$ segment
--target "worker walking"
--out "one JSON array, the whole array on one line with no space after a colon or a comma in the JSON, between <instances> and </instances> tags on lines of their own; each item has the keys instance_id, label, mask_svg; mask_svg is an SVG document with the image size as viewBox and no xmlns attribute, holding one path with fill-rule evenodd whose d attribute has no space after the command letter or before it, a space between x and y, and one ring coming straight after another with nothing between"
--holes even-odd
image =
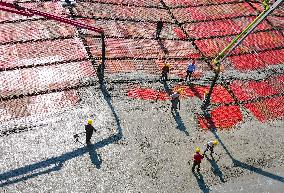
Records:
<instances>
[{"instance_id":1,"label":"worker walking","mask_svg":"<svg viewBox=\"0 0 284 193\"><path fill-rule=\"evenodd\" d=\"M162 69L162 73L161 78L162 81L167 81L168 79L168 74L170 69L170 65L166 63L165 64Z\"/></svg>"},{"instance_id":2,"label":"worker walking","mask_svg":"<svg viewBox=\"0 0 284 193\"><path fill-rule=\"evenodd\" d=\"M197 165L197 172L200 172L200 166L201 162L204 157L205 156L200 154L200 149L201 148L197 147L195 152L196 152L194 155L193 161L192 172L195 172L195 168Z\"/></svg>"},{"instance_id":3,"label":"worker walking","mask_svg":"<svg viewBox=\"0 0 284 193\"><path fill-rule=\"evenodd\" d=\"M156 32L156 40L160 39L160 34L162 30L163 26L163 22L161 17L160 19L157 23Z\"/></svg>"},{"instance_id":4,"label":"worker walking","mask_svg":"<svg viewBox=\"0 0 284 193\"><path fill-rule=\"evenodd\" d=\"M188 66L186 72L186 76L184 81L187 81L187 77L189 81L191 77L193 72L196 70L195 61L194 59Z\"/></svg>"},{"instance_id":5,"label":"worker walking","mask_svg":"<svg viewBox=\"0 0 284 193\"><path fill-rule=\"evenodd\" d=\"M214 147L218 145L218 141L216 140L213 141L211 141L207 142L207 146L204 152L204 155L209 149L210 151L210 152L211 158L214 152Z\"/></svg>"},{"instance_id":6,"label":"worker walking","mask_svg":"<svg viewBox=\"0 0 284 193\"><path fill-rule=\"evenodd\" d=\"M171 107L171 111L176 110L177 110L178 106L180 110L180 100L179 98L181 93L181 89L178 89L177 91L170 95L171 99L172 106Z\"/></svg>"},{"instance_id":7,"label":"worker walking","mask_svg":"<svg viewBox=\"0 0 284 193\"><path fill-rule=\"evenodd\" d=\"M92 125L93 121L92 119L88 119L87 121L87 125L85 125L86 137L86 143L88 144L92 143L90 141L92 137L94 131L97 132L97 131Z\"/></svg>"}]
</instances>

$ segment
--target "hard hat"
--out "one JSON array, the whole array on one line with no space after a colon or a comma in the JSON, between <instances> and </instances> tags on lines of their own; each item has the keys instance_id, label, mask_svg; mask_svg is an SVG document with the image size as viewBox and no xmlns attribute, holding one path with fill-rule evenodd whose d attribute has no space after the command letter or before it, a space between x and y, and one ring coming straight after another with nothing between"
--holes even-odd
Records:
<instances>
[{"instance_id":1,"label":"hard hat","mask_svg":"<svg viewBox=\"0 0 284 193\"><path fill-rule=\"evenodd\" d=\"M179 93L180 93L184 90L180 88L176 91Z\"/></svg>"},{"instance_id":2,"label":"hard hat","mask_svg":"<svg viewBox=\"0 0 284 193\"><path fill-rule=\"evenodd\" d=\"M195 153L199 153L200 152L200 148L198 146L195 151L197 152Z\"/></svg>"},{"instance_id":3,"label":"hard hat","mask_svg":"<svg viewBox=\"0 0 284 193\"><path fill-rule=\"evenodd\" d=\"M214 140L213 143L214 145L218 145L218 141L216 140Z\"/></svg>"},{"instance_id":4,"label":"hard hat","mask_svg":"<svg viewBox=\"0 0 284 193\"><path fill-rule=\"evenodd\" d=\"M88 124L92 124L93 122L93 120L92 119L88 119L87 122Z\"/></svg>"},{"instance_id":5,"label":"hard hat","mask_svg":"<svg viewBox=\"0 0 284 193\"><path fill-rule=\"evenodd\" d=\"M167 63L164 65L170 67L170 65L171 64Z\"/></svg>"}]
</instances>

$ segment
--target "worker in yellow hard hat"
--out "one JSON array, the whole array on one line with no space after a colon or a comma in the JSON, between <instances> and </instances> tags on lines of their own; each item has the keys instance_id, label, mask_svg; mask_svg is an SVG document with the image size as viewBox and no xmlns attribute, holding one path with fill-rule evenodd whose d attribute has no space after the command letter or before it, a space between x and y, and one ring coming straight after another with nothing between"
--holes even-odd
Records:
<instances>
[{"instance_id":1,"label":"worker in yellow hard hat","mask_svg":"<svg viewBox=\"0 0 284 193\"><path fill-rule=\"evenodd\" d=\"M92 119L88 119L87 121L87 125L85 125L86 137L86 143L88 144L92 143L90 141L93 134L93 130L94 131L96 132L97 130L92 126L93 122L93 121Z\"/></svg>"},{"instance_id":2,"label":"worker in yellow hard hat","mask_svg":"<svg viewBox=\"0 0 284 193\"><path fill-rule=\"evenodd\" d=\"M214 147L218 145L218 141L217 140L213 140L208 142L207 141L207 145L206 148L204 152L204 154L209 150L210 150L210 154L212 158L214 151Z\"/></svg>"},{"instance_id":3,"label":"worker in yellow hard hat","mask_svg":"<svg viewBox=\"0 0 284 193\"><path fill-rule=\"evenodd\" d=\"M193 156L193 161L192 172L195 172L195 168L197 165L197 172L200 172L200 166L201 162L204 157L204 155L201 155L200 152L201 151L199 147L197 147L195 151L194 158Z\"/></svg>"},{"instance_id":4,"label":"worker in yellow hard hat","mask_svg":"<svg viewBox=\"0 0 284 193\"><path fill-rule=\"evenodd\" d=\"M163 81L167 81L168 79L168 74L170 70L170 64L166 63L165 63L162 69L161 80Z\"/></svg>"}]
</instances>

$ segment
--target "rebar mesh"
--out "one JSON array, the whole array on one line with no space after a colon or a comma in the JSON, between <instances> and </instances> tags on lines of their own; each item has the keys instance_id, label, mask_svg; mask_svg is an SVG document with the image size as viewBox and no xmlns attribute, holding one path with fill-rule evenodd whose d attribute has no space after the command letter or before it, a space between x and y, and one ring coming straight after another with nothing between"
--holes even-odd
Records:
<instances>
[{"instance_id":1,"label":"rebar mesh","mask_svg":"<svg viewBox=\"0 0 284 193\"><path fill-rule=\"evenodd\" d=\"M210 63L213 58L264 9L260 2L225 0L212 1L204 0L151 0L147 1L135 0L97 0L87 1L80 2L73 8L63 8L59 2L53 1L46 2L28 1L22 1L21 6L27 7L73 19L104 29L106 38L106 62L105 77L118 73L146 73L159 77L161 69L165 62L170 63L171 67L171 77L178 78L184 78L187 64L192 59L197 59L197 71L193 76L195 80L205 80L205 75L212 72ZM36 16L28 17L0 11L0 96L2 101L0 105L0 120L6 120L30 115L34 112L45 112L38 101L49 101L49 105L54 106L56 101L65 100L62 104L73 104L78 99L76 88L93 84L97 80L96 69L102 58L101 54L102 44L99 33L84 30ZM221 98L219 102L213 101L218 107L213 112L213 119L218 123L223 123L227 126L240 122L239 103L223 100L228 95L220 91L224 89L234 96L237 101L255 115L261 121L283 117L283 111L278 110L275 105L283 106L283 77L277 75L283 73L284 60L283 9L283 4L256 28L244 41L224 62L224 71L223 78L230 83L226 88L219 84L215 94ZM236 117L227 124L216 115L236 112ZM156 27L157 21L161 18L164 24L159 41L155 40ZM70 89L76 100L63 97ZM199 117L201 126L205 128L207 124ZM12 106L18 106L11 114ZM263 74L259 80L258 73ZM32 104L29 100L37 101ZM205 91L209 86L204 86ZM50 96L50 100L45 99ZM203 90L200 95L204 94Z\"/></svg>"}]
</instances>

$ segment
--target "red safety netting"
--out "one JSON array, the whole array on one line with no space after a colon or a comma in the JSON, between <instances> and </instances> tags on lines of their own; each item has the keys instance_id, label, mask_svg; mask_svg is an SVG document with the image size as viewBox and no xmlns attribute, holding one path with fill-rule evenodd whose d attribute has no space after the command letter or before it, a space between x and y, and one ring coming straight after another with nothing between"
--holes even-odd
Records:
<instances>
[{"instance_id":1,"label":"red safety netting","mask_svg":"<svg viewBox=\"0 0 284 193\"><path fill-rule=\"evenodd\" d=\"M103 1L99 0L91 2L78 2L71 15L68 8L63 8L60 2L50 2L18 3L23 6L50 13L104 29L106 38L106 63L105 76L117 73L146 73L160 76L162 66L166 63L171 64L170 78L183 78L188 64L192 59L196 59L197 69L192 77L194 81L202 79L211 70L208 62L219 52L259 14L264 9L260 3L251 3L232 0L164 0L166 7L158 0L135 0L119 1L109 0ZM78 30L76 27L48 20L38 16L27 17L1 11L0 16L0 73L1 97L5 97L6 101L0 104L0 120L7 120L7 117L14 118L23 111L22 115L45 112L46 108L38 102L31 103L28 111L20 110L11 113L7 105L12 100L7 100L10 96L15 97L26 94L32 95L22 99L12 99L19 102L11 102L12 106L18 104L19 108L25 109L26 100L44 101L61 101L61 90L83 85L85 81L96 79L96 68L102 57L102 44L99 33L86 30ZM231 70L236 74L244 70L247 74L283 65L284 61L284 46L283 32L278 29L283 29L283 8L274 11L267 21L263 21L256 29L257 31L247 37L225 62L225 72ZM262 81L245 81L240 78L230 84L230 88L239 101L244 102L244 107L248 109L261 121L269 120L273 118L281 118L283 114L274 105L284 106L281 96L283 92L283 76L275 76L270 79ZM232 127L242 120L240 112L237 106L231 105L235 101L226 89L220 85L214 88L212 96L212 103L220 106L213 109L213 121L218 127L225 128ZM138 88L128 93L131 98L153 100L168 100L168 95L164 92ZM183 90L182 97L197 97L203 101L205 91L208 91L209 86L182 86ZM161 17L164 25L160 35L161 41L155 40L157 22ZM54 95L36 95L40 92L58 90ZM200 119L201 126L205 128L209 125ZM95 59L95 64L91 63L90 59ZM226 115L234 115L226 120Z\"/></svg>"},{"instance_id":2,"label":"red safety netting","mask_svg":"<svg viewBox=\"0 0 284 193\"><path fill-rule=\"evenodd\" d=\"M202 5L217 4L232 2L237 2L234 0L163 0L167 6L174 8L174 7L187 6L198 6Z\"/></svg>"},{"instance_id":3,"label":"red safety netting","mask_svg":"<svg viewBox=\"0 0 284 193\"><path fill-rule=\"evenodd\" d=\"M27 21L16 23L5 23L0 25L0 41L3 43L13 42L20 41L25 41L36 40L52 38L57 38L61 37L74 36L75 34L75 28L72 26L60 23L53 21L48 20L44 21Z\"/></svg>"},{"instance_id":4,"label":"red safety netting","mask_svg":"<svg viewBox=\"0 0 284 193\"><path fill-rule=\"evenodd\" d=\"M106 3L110 3L124 5L128 5L145 6L153 6L162 7L160 0L96 0L96 2Z\"/></svg>"},{"instance_id":5,"label":"red safety netting","mask_svg":"<svg viewBox=\"0 0 284 193\"><path fill-rule=\"evenodd\" d=\"M76 15L81 16L87 17L106 18L104 19L110 18L114 19L115 18L140 21L140 20L145 21L157 21L161 18L163 18L163 21L170 22L174 22L170 15L168 13L166 9L149 8L143 7L122 6L120 5L98 4L99 3L94 4L86 3L81 3L76 6L75 11L74 11Z\"/></svg>"},{"instance_id":6,"label":"red safety netting","mask_svg":"<svg viewBox=\"0 0 284 193\"><path fill-rule=\"evenodd\" d=\"M59 62L78 59L82 59L87 57L83 44L79 39L75 38L76 39L68 39L48 41L37 42L33 42L18 44L0 46L0 56L1 54L0 63L0 69L8 69L13 67L28 66L53 62Z\"/></svg>"},{"instance_id":7,"label":"red safety netting","mask_svg":"<svg viewBox=\"0 0 284 193\"><path fill-rule=\"evenodd\" d=\"M19 3L19 5L28 8L30 8L45 12L50 13L61 16L62 17L68 17L68 15L69 13L62 7L60 3L48 2L42 2L40 3ZM0 22L6 21L23 20L28 20L38 18L44 18L40 16L33 16L29 17L20 15L19 14L11 13L4 11L0 11ZM6 2L5 0L4 2Z\"/></svg>"},{"instance_id":8,"label":"red safety netting","mask_svg":"<svg viewBox=\"0 0 284 193\"><path fill-rule=\"evenodd\" d=\"M243 117L241 112L239 106L222 106L216 108L211 111L211 118L209 119L204 118L199 115L197 115L197 118L200 125L203 129L217 128L226 129L230 128L234 126L243 120Z\"/></svg>"},{"instance_id":9,"label":"red safety netting","mask_svg":"<svg viewBox=\"0 0 284 193\"><path fill-rule=\"evenodd\" d=\"M282 96L278 97L276 97L269 99L261 100L263 101L247 104L243 105L253 113L253 114L259 121L264 122L268 120L284 118L284 108L283 103L284 97Z\"/></svg>"},{"instance_id":10,"label":"red safety netting","mask_svg":"<svg viewBox=\"0 0 284 193\"><path fill-rule=\"evenodd\" d=\"M240 16L257 15L257 12L247 3L238 3L236 4L226 4L207 6L194 7L182 8L174 9L173 12L174 16L176 17L179 22L187 22L209 20L215 19L230 18L238 17Z\"/></svg>"},{"instance_id":11,"label":"red safety netting","mask_svg":"<svg viewBox=\"0 0 284 193\"><path fill-rule=\"evenodd\" d=\"M284 76L282 75L280 76L275 76L266 80L260 81L250 81L246 82L240 81L235 81L230 84L230 89L232 90L239 101L245 101L258 98L261 97L265 97L277 94L283 93L284 91Z\"/></svg>"},{"instance_id":12,"label":"red safety netting","mask_svg":"<svg viewBox=\"0 0 284 193\"><path fill-rule=\"evenodd\" d=\"M6 71L1 72L0 80L1 84L0 92L2 97L8 97L12 95L30 94L39 92L52 90L57 89L61 89L78 86L82 82L89 80L91 77L95 76L95 72L90 62L77 62L75 63L66 63L50 66L46 66L33 68L29 68L20 70Z\"/></svg>"},{"instance_id":13,"label":"red safety netting","mask_svg":"<svg viewBox=\"0 0 284 193\"><path fill-rule=\"evenodd\" d=\"M148 100L168 100L169 98L169 97L166 92L154 91L156 90L144 88L140 88L138 89L133 89L129 91L128 92L128 96L132 98Z\"/></svg>"}]
</instances>

